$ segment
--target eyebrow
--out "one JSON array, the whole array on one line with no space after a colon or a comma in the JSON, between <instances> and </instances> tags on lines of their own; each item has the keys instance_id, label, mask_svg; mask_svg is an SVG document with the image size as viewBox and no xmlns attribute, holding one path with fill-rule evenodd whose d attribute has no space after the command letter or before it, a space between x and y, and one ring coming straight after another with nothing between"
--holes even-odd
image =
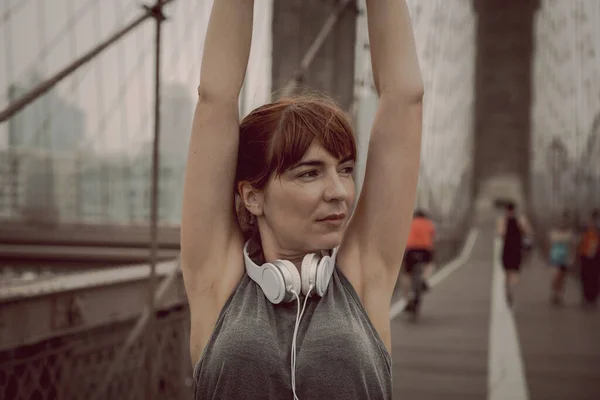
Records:
<instances>
[{"instance_id":1,"label":"eyebrow","mask_svg":"<svg viewBox=\"0 0 600 400\"><path fill-rule=\"evenodd\" d=\"M319 167L324 165L324 162L319 160L308 160L306 161L300 162L291 167L290 170L294 170L305 166L314 166ZM347 156L340 160L339 164L342 164L350 161L354 161L354 158L351 156Z\"/></svg>"}]
</instances>

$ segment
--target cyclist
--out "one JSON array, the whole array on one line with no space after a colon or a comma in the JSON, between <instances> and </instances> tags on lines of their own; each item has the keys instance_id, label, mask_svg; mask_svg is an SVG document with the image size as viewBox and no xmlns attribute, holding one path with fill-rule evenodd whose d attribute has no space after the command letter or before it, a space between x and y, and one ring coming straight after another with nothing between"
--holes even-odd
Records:
<instances>
[{"instance_id":1,"label":"cyclist","mask_svg":"<svg viewBox=\"0 0 600 400\"><path fill-rule=\"evenodd\" d=\"M401 271L401 284L404 293L409 292L408 288L410 287L413 294L406 307L406 311L413 313L417 313L420 302L420 293L429 291L429 286L427 282L433 272L434 244L436 229L432 221L423 210L417 209L414 213L407 241L404 257L404 267Z\"/></svg>"}]
</instances>

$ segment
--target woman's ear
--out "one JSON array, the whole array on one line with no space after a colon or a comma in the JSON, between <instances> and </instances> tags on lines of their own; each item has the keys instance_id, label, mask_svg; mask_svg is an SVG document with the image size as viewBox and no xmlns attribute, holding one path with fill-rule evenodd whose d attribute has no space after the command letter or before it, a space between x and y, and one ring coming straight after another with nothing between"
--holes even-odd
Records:
<instances>
[{"instance_id":1,"label":"woman's ear","mask_svg":"<svg viewBox=\"0 0 600 400\"><path fill-rule=\"evenodd\" d=\"M263 195L262 191L255 189L249 182L245 181L238 182L238 192L240 196L245 208L251 213L256 216L262 215L263 209Z\"/></svg>"}]
</instances>

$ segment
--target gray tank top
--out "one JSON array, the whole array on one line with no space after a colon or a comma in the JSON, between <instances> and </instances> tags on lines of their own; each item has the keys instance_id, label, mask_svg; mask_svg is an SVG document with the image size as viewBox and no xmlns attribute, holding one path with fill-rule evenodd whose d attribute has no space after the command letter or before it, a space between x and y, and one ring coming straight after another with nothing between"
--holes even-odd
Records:
<instances>
[{"instance_id":1,"label":"gray tank top","mask_svg":"<svg viewBox=\"0 0 600 400\"><path fill-rule=\"evenodd\" d=\"M241 280L226 302L220 313L211 336L193 372L195 400L258 399L292 399L291 374L291 348L298 307L296 301L276 305L269 302L259 286L245 273ZM296 394L300 400L317 399L392 399L392 380L391 357L384 344L371 322L354 288L337 265L323 299L317 296L310 297L300 323L297 335L296 372ZM304 296L300 296L300 305L304 305Z\"/></svg>"}]
</instances>

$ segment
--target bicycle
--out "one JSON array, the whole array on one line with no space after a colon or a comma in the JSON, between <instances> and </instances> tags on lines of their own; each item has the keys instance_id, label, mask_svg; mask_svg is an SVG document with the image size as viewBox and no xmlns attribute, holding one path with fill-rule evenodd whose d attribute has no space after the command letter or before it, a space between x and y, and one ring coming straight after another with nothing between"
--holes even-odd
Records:
<instances>
[{"instance_id":1,"label":"bicycle","mask_svg":"<svg viewBox=\"0 0 600 400\"><path fill-rule=\"evenodd\" d=\"M430 261L424 252L418 251L412 251L406 255L404 273L410 277L410 293L404 311L411 315L413 320L417 319L420 313L420 309L422 305L423 294L429 290L426 280L423 277L424 268Z\"/></svg>"},{"instance_id":2,"label":"bicycle","mask_svg":"<svg viewBox=\"0 0 600 400\"><path fill-rule=\"evenodd\" d=\"M419 317L422 304L423 293L425 292L426 284L422 276L423 272L423 266L426 264L422 262L418 262L412 267L411 276L411 291L409 300L407 302L405 309L406 312L411 315L412 319L415 320Z\"/></svg>"}]
</instances>

